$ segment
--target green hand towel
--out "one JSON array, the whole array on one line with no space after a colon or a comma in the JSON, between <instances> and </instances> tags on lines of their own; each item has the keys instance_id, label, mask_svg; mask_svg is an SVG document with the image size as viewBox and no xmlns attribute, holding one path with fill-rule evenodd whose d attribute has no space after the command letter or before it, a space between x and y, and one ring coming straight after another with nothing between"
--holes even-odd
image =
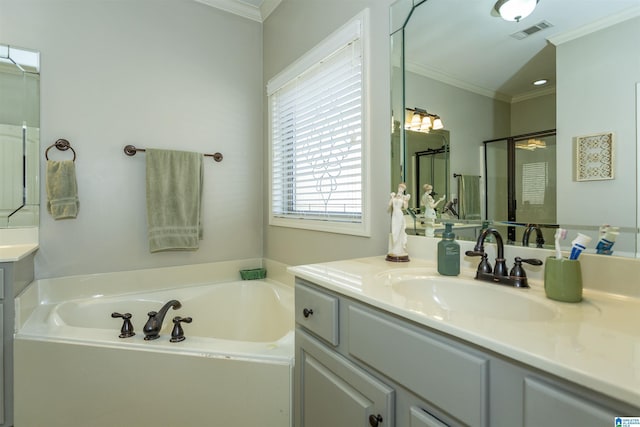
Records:
<instances>
[{"instance_id":1,"label":"green hand towel","mask_svg":"<svg viewBox=\"0 0 640 427\"><path fill-rule=\"evenodd\" d=\"M47 160L46 175L47 209L55 220L76 218L79 208L79 202L77 192L77 185L75 169L75 163L71 160L57 161Z\"/></svg>"},{"instance_id":2,"label":"green hand towel","mask_svg":"<svg viewBox=\"0 0 640 427\"><path fill-rule=\"evenodd\" d=\"M201 203L203 172L203 154L193 152L151 149L146 149L146 181L148 236L150 252L155 252L173 250L197 250L202 237L201 214Z\"/></svg>"},{"instance_id":3,"label":"green hand towel","mask_svg":"<svg viewBox=\"0 0 640 427\"><path fill-rule=\"evenodd\" d=\"M480 176L464 175L460 175L458 179L459 215L460 219L477 220L481 219L480 185Z\"/></svg>"}]
</instances>

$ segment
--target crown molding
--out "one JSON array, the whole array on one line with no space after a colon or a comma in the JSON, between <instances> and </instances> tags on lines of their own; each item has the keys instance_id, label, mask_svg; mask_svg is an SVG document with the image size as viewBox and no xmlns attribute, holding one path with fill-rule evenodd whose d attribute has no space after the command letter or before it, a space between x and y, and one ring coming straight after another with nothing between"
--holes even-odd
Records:
<instances>
[{"instance_id":1,"label":"crown molding","mask_svg":"<svg viewBox=\"0 0 640 427\"><path fill-rule=\"evenodd\" d=\"M262 21L266 20L269 15L276 9L281 2L283 0L264 0L260 9L262 17Z\"/></svg>"},{"instance_id":2,"label":"crown molding","mask_svg":"<svg viewBox=\"0 0 640 427\"><path fill-rule=\"evenodd\" d=\"M259 8L236 0L195 0L195 1L224 11L250 19L258 22L262 22L262 15Z\"/></svg>"},{"instance_id":3,"label":"crown molding","mask_svg":"<svg viewBox=\"0 0 640 427\"><path fill-rule=\"evenodd\" d=\"M512 97L511 102L512 104L515 103L532 99L543 96L554 94L556 93L556 87L557 86L553 85L543 89L538 89L523 93Z\"/></svg>"},{"instance_id":4,"label":"crown molding","mask_svg":"<svg viewBox=\"0 0 640 427\"><path fill-rule=\"evenodd\" d=\"M547 39L549 42L556 46L587 35L600 30L639 16L640 16L640 5L638 6L634 6L612 15L603 18L569 31L552 36Z\"/></svg>"},{"instance_id":5,"label":"crown molding","mask_svg":"<svg viewBox=\"0 0 640 427\"><path fill-rule=\"evenodd\" d=\"M487 97L492 98L506 102L511 102L511 97L502 93L498 92L458 79L440 71L431 68L418 65L414 63L407 63L405 66L406 70L450 85L465 90Z\"/></svg>"},{"instance_id":6,"label":"crown molding","mask_svg":"<svg viewBox=\"0 0 640 427\"><path fill-rule=\"evenodd\" d=\"M277 7L281 2L283 0L263 0L261 6L257 7L243 2L239 0L193 0L195 1L234 14L262 23Z\"/></svg>"}]
</instances>

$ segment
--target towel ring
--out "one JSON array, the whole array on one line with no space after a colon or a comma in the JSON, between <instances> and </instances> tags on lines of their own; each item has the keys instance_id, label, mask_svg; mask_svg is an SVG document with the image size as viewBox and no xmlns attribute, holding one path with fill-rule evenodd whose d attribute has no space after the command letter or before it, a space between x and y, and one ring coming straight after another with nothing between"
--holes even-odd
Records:
<instances>
[{"instance_id":1,"label":"towel ring","mask_svg":"<svg viewBox=\"0 0 640 427\"><path fill-rule=\"evenodd\" d=\"M45 156L46 160L49 160L48 155L49 150L54 147L61 151L65 151L69 149L73 152L73 157L72 161L74 161L75 163L76 158L76 154L75 150L71 147L71 145L68 140L64 139L58 139L56 142L48 147L45 152Z\"/></svg>"}]
</instances>

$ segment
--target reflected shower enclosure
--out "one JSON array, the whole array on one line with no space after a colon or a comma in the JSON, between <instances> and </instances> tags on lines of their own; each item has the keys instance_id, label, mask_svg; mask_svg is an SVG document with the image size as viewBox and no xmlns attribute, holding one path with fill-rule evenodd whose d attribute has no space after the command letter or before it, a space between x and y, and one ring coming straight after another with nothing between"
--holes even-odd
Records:
<instances>
[{"instance_id":1,"label":"reflected shower enclosure","mask_svg":"<svg viewBox=\"0 0 640 427\"><path fill-rule=\"evenodd\" d=\"M39 189L38 180L39 158L39 124L40 120L39 101L39 53L0 44L0 91L2 95L0 105L0 228L9 227L37 226L39 221Z\"/></svg>"},{"instance_id":2,"label":"reflected shower enclosure","mask_svg":"<svg viewBox=\"0 0 640 427\"><path fill-rule=\"evenodd\" d=\"M495 221L506 221L523 224L557 224L556 183L556 130L543 131L493 140L484 141L485 167L485 219L491 218ZM523 227L507 227L508 240L514 242L522 240ZM543 230L545 242L552 242L555 229L545 227Z\"/></svg>"},{"instance_id":3,"label":"reflected shower enclosure","mask_svg":"<svg viewBox=\"0 0 640 427\"><path fill-rule=\"evenodd\" d=\"M433 185L434 199L445 195L449 201L449 130L431 130L429 133L398 129L392 140L392 157L400 155L403 159L393 162L397 184L403 180L407 186L407 192L411 197L409 205L416 209L420 209L420 200L424 192L423 185L428 184ZM404 143L401 148L399 132L404 134ZM440 207L444 206L443 202Z\"/></svg>"}]
</instances>

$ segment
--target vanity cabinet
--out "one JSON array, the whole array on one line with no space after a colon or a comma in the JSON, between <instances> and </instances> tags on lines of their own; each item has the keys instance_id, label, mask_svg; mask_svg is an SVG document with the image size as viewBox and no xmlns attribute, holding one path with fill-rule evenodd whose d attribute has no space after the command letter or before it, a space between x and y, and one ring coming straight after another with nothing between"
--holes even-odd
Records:
<instances>
[{"instance_id":1,"label":"vanity cabinet","mask_svg":"<svg viewBox=\"0 0 640 427\"><path fill-rule=\"evenodd\" d=\"M297 427L322 426L343 427L376 425L380 426L439 427L449 426L540 427L559 425L601 426L612 425L615 416L640 416L639 409L498 354L327 289L296 277L296 362L294 380L295 399L294 410Z\"/></svg>"},{"instance_id":2,"label":"vanity cabinet","mask_svg":"<svg viewBox=\"0 0 640 427\"><path fill-rule=\"evenodd\" d=\"M8 427L13 426L13 339L15 327L15 315L14 298L34 279L33 254L30 254L16 261L4 262L0 261L0 331L3 347L0 353L0 384L3 384L0 388L0 427Z\"/></svg>"}]
</instances>

